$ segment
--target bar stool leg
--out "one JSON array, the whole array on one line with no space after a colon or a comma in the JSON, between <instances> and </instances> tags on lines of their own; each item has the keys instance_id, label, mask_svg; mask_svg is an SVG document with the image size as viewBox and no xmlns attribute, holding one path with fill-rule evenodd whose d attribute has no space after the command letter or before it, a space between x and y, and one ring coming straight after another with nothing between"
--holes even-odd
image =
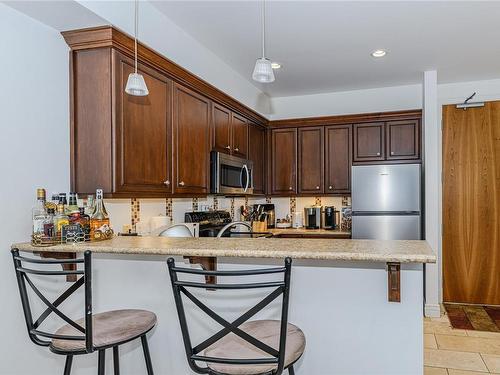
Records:
<instances>
[{"instance_id":1,"label":"bar stool leg","mask_svg":"<svg viewBox=\"0 0 500 375\"><path fill-rule=\"evenodd\" d=\"M72 363L73 359L73 355L67 355L66 358L64 370L64 375L70 375L71 371Z\"/></svg>"},{"instance_id":2,"label":"bar stool leg","mask_svg":"<svg viewBox=\"0 0 500 375\"><path fill-rule=\"evenodd\" d=\"M288 370L289 375L295 375L295 374L293 366L290 366L289 365Z\"/></svg>"},{"instance_id":3,"label":"bar stool leg","mask_svg":"<svg viewBox=\"0 0 500 375\"><path fill-rule=\"evenodd\" d=\"M104 375L105 373L105 351L104 349L98 351L98 375Z\"/></svg>"},{"instance_id":4,"label":"bar stool leg","mask_svg":"<svg viewBox=\"0 0 500 375\"><path fill-rule=\"evenodd\" d=\"M120 375L119 360L119 348L118 346L114 346L113 349L113 361L114 375Z\"/></svg>"},{"instance_id":5,"label":"bar stool leg","mask_svg":"<svg viewBox=\"0 0 500 375\"><path fill-rule=\"evenodd\" d=\"M144 353L145 360L147 369L147 374L150 375L154 375L153 370L149 349L147 341L146 335L142 335L144 336L141 336L141 340Z\"/></svg>"}]
</instances>

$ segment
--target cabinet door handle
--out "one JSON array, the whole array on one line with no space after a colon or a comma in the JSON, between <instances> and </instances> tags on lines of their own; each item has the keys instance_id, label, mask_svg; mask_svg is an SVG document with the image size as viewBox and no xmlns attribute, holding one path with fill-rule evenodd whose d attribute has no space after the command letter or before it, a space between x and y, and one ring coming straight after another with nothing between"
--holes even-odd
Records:
<instances>
[{"instance_id":1,"label":"cabinet door handle","mask_svg":"<svg viewBox=\"0 0 500 375\"><path fill-rule=\"evenodd\" d=\"M316 189L319 190L320 188L320 186L316 186Z\"/></svg>"},{"instance_id":2,"label":"cabinet door handle","mask_svg":"<svg viewBox=\"0 0 500 375\"><path fill-rule=\"evenodd\" d=\"M289 190L293 190L293 189L290 185Z\"/></svg>"},{"instance_id":3,"label":"cabinet door handle","mask_svg":"<svg viewBox=\"0 0 500 375\"><path fill-rule=\"evenodd\" d=\"M179 186L184 186L185 185L184 181L180 181L179 184Z\"/></svg>"},{"instance_id":4,"label":"cabinet door handle","mask_svg":"<svg viewBox=\"0 0 500 375\"><path fill-rule=\"evenodd\" d=\"M376 152L378 153L375 155L380 156L380 152Z\"/></svg>"},{"instance_id":5,"label":"cabinet door handle","mask_svg":"<svg viewBox=\"0 0 500 375\"><path fill-rule=\"evenodd\" d=\"M228 150L231 150L231 148L228 144L225 148Z\"/></svg>"},{"instance_id":6,"label":"cabinet door handle","mask_svg":"<svg viewBox=\"0 0 500 375\"><path fill-rule=\"evenodd\" d=\"M330 184L328 188L330 189L328 190L333 190L333 186L331 185Z\"/></svg>"},{"instance_id":7,"label":"cabinet door handle","mask_svg":"<svg viewBox=\"0 0 500 375\"><path fill-rule=\"evenodd\" d=\"M394 151L391 151L391 155L394 155Z\"/></svg>"},{"instance_id":8,"label":"cabinet door handle","mask_svg":"<svg viewBox=\"0 0 500 375\"><path fill-rule=\"evenodd\" d=\"M164 185L169 186L170 185L170 181L169 180L165 180L167 181L164 181Z\"/></svg>"},{"instance_id":9,"label":"cabinet door handle","mask_svg":"<svg viewBox=\"0 0 500 375\"><path fill-rule=\"evenodd\" d=\"M239 148L237 147L235 148L234 149L235 152L239 152Z\"/></svg>"}]
</instances>

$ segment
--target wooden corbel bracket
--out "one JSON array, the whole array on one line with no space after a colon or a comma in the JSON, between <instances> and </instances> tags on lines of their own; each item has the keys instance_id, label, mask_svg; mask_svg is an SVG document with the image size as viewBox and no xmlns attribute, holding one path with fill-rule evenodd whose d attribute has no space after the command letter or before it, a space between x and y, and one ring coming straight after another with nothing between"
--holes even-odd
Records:
<instances>
[{"instance_id":1,"label":"wooden corbel bracket","mask_svg":"<svg viewBox=\"0 0 500 375\"><path fill-rule=\"evenodd\" d=\"M400 271L401 267L400 263L394 262L387 262L388 284L388 302L401 302L401 293L400 288L401 290Z\"/></svg>"}]
</instances>

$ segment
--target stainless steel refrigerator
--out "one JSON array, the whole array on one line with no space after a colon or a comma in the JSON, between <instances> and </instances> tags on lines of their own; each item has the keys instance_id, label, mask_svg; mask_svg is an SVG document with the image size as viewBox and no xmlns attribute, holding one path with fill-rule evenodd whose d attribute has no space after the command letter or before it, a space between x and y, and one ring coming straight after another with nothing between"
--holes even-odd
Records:
<instances>
[{"instance_id":1,"label":"stainless steel refrigerator","mask_svg":"<svg viewBox=\"0 0 500 375\"><path fill-rule=\"evenodd\" d=\"M419 164L402 164L398 165L386 165L352 166L352 239L384 239L405 240L421 239L421 173Z\"/></svg>"}]
</instances>

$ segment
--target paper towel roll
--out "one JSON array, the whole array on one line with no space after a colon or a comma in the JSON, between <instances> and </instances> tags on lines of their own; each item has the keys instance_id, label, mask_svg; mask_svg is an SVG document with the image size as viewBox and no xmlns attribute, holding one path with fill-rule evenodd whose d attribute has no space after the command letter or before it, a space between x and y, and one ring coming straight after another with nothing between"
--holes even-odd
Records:
<instances>
[{"instance_id":1,"label":"paper towel roll","mask_svg":"<svg viewBox=\"0 0 500 375\"><path fill-rule=\"evenodd\" d=\"M158 228L166 225L170 225L171 223L171 218L167 216L159 215L161 216L157 216L151 217L150 222L150 230L153 231Z\"/></svg>"}]
</instances>

